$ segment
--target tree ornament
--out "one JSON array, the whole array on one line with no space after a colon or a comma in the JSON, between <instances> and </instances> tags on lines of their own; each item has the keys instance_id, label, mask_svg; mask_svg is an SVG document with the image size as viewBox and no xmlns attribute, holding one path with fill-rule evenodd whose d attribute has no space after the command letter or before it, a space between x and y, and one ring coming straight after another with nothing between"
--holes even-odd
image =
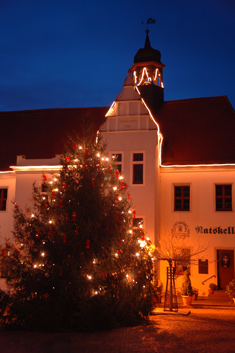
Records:
<instances>
[{"instance_id":1,"label":"tree ornament","mask_svg":"<svg viewBox=\"0 0 235 353\"><path fill-rule=\"evenodd\" d=\"M119 172L117 168L115 171L116 178L119 178Z\"/></svg>"},{"instance_id":2,"label":"tree ornament","mask_svg":"<svg viewBox=\"0 0 235 353\"><path fill-rule=\"evenodd\" d=\"M19 251L16 247L15 250L15 251L17 255L20 255L21 251L20 253L20 249Z\"/></svg>"},{"instance_id":3,"label":"tree ornament","mask_svg":"<svg viewBox=\"0 0 235 353\"><path fill-rule=\"evenodd\" d=\"M79 235L79 227L77 225L76 229L75 233L77 234L75 235Z\"/></svg>"},{"instance_id":4,"label":"tree ornament","mask_svg":"<svg viewBox=\"0 0 235 353\"><path fill-rule=\"evenodd\" d=\"M77 143L73 142L73 149L76 150L76 144Z\"/></svg>"},{"instance_id":5,"label":"tree ornament","mask_svg":"<svg viewBox=\"0 0 235 353\"><path fill-rule=\"evenodd\" d=\"M120 188L123 189L123 181L121 179L120 184Z\"/></svg>"},{"instance_id":6,"label":"tree ornament","mask_svg":"<svg viewBox=\"0 0 235 353\"><path fill-rule=\"evenodd\" d=\"M45 274L46 279L47 278L49 278L49 273L47 271Z\"/></svg>"},{"instance_id":7,"label":"tree ornament","mask_svg":"<svg viewBox=\"0 0 235 353\"><path fill-rule=\"evenodd\" d=\"M48 234L51 235L53 235L53 227L50 227Z\"/></svg>"},{"instance_id":8,"label":"tree ornament","mask_svg":"<svg viewBox=\"0 0 235 353\"><path fill-rule=\"evenodd\" d=\"M84 170L86 170L86 165L87 164L83 163Z\"/></svg>"},{"instance_id":9,"label":"tree ornament","mask_svg":"<svg viewBox=\"0 0 235 353\"><path fill-rule=\"evenodd\" d=\"M61 200L60 199L59 206L61 209L62 207L63 201Z\"/></svg>"},{"instance_id":10,"label":"tree ornament","mask_svg":"<svg viewBox=\"0 0 235 353\"><path fill-rule=\"evenodd\" d=\"M65 233L62 233L63 239L63 243L66 243L67 242L67 238Z\"/></svg>"},{"instance_id":11,"label":"tree ornament","mask_svg":"<svg viewBox=\"0 0 235 353\"><path fill-rule=\"evenodd\" d=\"M85 148L85 156L88 156L88 148Z\"/></svg>"},{"instance_id":12,"label":"tree ornament","mask_svg":"<svg viewBox=\"0 0 235 353\"><path fill-rule=\"evenodd\" d=\"M73 212L72 215L72 220L71 218L72 222L74 222L76 221L76 212Z\"/></svg>"},{"instance_id":13,"label":"tree ornament","mask_svg":"<svg viewBox=\"0 0 235 353\"><path fill-rule=\"evenodd\" d=\"M130 194L128 192L127 199L130 200Z\"/></svg>"},{"instance_id":14,"label":"tree ornament","mask_svg":"<svg viewBox=\"0 0 235 353\"><path fill-rule=\"evenodd\" d=\"M133 218L136 218L136 212L134 208L133 213Z\"/></svg>"},{"instance_id":15,"label":"tree ornament","mask_svg":"<svg viewBox=\"0 0 235 353\"><path fill-rule=\"evenodd\" d=\"M94 178L92 178L92 188L94 188L95 184Z\"/></svg>"},{"instance_id":16,"label":"tree ornament","mask_svg":"<svg viewBox=\"0 0 235 353\"><path fill-rule=\"evenodd\" d=\"M89 249L90 247L90 241L91 240L87 239L86 244L86 249Z\"/></svg>"},{"instance_id":17,"label":"tree ornament","mask_svg":"<svg viewBox=\"0 0 235 353\"><path fill-rule=\"evenodd\" d=\"M43 177L43 181L47 181L47 177L44 173Z\"/></svg>"}]
</instances>

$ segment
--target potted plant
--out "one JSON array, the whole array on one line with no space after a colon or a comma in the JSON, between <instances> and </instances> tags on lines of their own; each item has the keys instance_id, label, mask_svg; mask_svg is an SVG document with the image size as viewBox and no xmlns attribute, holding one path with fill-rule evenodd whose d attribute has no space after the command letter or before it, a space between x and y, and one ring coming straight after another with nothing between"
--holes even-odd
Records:
<instances>
[{"instance_id":1,"label":"potted plant","mask_svg":"<svg viewBox=\"0 0 235 353\"><path fill-rule=\"evenodd\" d=\"M210 283L209 286L208 292L209 294L213 294L214 292L217 288L216 284L212 283Z\"/></svg>"},{"instance_id":2,"label":"potted plant","mask_svg":"<svg viewBox=\"0 0 235 353\"><path fill-rule=\"evenodd\" d=\"M187 269L184 273L182 284L182 289L181 293L184 306L185 305L191 305L192 301L193 291L191 283L191 281L188 270Z\"/></svg>"},{"instance_id":3,"label":"potted plant","mask_svg":"<svg viewBox=\"0 0 235 353\"><path fill-rule=\"evenodd\" d=\"M192 300L193 298L193 300L197 300L198 294L198 289L194 288L192 288L193 292Z\"/></svg>"},{"instance_id":4,"label":"potted plant","mask_svg":"<svg viewBox=\"0 0 235 353\"><path fill-rule=\"evenodd\" d=\"M161 283L154 286L153 302L153 305L158 304L156 303L161 303L162 292L163 288L163 284Z\"/></svg>"},{"instance_id":5,"label":"potted plant","mask_svg":"<svg viewBox=\"0 0 235 353\"><path fill-rule=\"evenodd\" d=\"M233 279L226 287L226 292L232 299L233 297L234 304L235 302L235 279Z\"/></svg>"}]
</instances>

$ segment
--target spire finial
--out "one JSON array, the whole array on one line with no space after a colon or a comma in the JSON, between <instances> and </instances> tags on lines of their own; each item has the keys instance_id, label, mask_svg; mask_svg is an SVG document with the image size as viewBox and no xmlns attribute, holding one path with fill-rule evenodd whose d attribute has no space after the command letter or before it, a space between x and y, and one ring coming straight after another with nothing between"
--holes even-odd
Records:
<instances>
[{"instance_id":1,"label":"spire finial","mask_svg":"<svg viewBox=\"0 0 235 353\"><path fill-rule=\"evenodd\" d=\"M142 24L146 24L146 28L147 27L145 31L146 33L145 48L149 48L151 47L150 43L149 34L148 36L149 31L148 26L150 24L155 24L155 19L151 18L149 18L145 21L141 21Z\"/></svg>"},{"instance_id":2,"label":"spire finial","mask_svg":"<svg viewBox=\"0 0 235 353\"><path fill-rule=\"evenodd\" d=\"M146 24L147 27L146 32L148 29L148 25L151 24L155 24L156 20L155 22L155 19L151 18L149 18L145 21L141 21L142 24Z\"/></svg>"}]
</instances>

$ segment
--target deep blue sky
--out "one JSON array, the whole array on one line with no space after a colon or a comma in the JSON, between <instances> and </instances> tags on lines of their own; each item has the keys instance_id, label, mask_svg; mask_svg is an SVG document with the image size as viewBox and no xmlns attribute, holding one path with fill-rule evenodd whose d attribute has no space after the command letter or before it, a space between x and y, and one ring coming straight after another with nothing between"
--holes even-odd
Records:
<instances>
[{"instance_id":1,"label":"deep blue sky","mask_svg":"<svg viewBox=\"0 0 235 353\"><path fill-rule=\"evenodd\" d=\"M144 47L146 27L141 22L149 17L156 18L156 24L149 26L151 46L161 51L162 61L166 66L164 70L165 100L169 100L212 96L227 95L235 109L235 0L140 0L132 1L126 0L106 1L54 0L0 0L0 111L50 108L103 106L109 106L121 90L129 68L133 65L133 59L138 49Z\"/></svg>"}]
</instances>

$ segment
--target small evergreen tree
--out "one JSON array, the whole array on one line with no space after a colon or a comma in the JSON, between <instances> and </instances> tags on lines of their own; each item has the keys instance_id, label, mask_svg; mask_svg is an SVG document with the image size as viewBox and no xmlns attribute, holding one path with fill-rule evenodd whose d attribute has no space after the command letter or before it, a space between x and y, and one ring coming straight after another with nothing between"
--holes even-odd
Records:
<instances>
[{"instance_id":1,"label":"small evergreen tree","mask_svg":"<svg viewBox=\"0 0 235 353\"><path fill-rule=\"evenodd\" d=\"M185 296L191 296L193 295L192 284L191 286L191 281L190 277L189 272L187 269L184 273L182 284L182 292L181 294Z\"/></svg>"},{"instance_id":2,"label":"small evergreen tree","mask_svg":"<svg viewBox=\"0 0 235 353\"><path fill-rule=\"evenodd\" d=\"M3 325L10 325L18 328L55 330L60 329L86 329L109 328L115 325L128 325L137 324L142 317L148 314L151 308L152 282L153 277L152 268L153 264L149 250L149 243L142 229L134 230L132 226L133 214L131 210L127 186L112 163L105 157L105 148L99 143L84 140L77 142L69 141L65 152L61 158L62 170L55 175L43 175L42 188L33 187L33 208L23 211L16 206L15 211L14 243L11 250L8 283L10 287L10 292L7 311L2 318Z\"/></svg>"}]
</instances>

